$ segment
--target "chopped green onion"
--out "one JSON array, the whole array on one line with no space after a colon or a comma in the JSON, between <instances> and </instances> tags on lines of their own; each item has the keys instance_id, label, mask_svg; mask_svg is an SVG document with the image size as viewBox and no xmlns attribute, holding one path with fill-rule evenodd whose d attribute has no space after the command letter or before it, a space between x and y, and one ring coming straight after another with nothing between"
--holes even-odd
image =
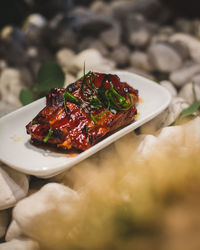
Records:
<instances>
[{"instance_id":1,"label":"chopped green onion","mask_svg":"<svg viewBox=\"0 0 200 250\"><path fill-rule=\"evenodd\" d=\"M64 100L67 99L68 101L80 104L81 102L78 98L71 94L70 92L66 90L64 94Z\"/></svg>"},{"instance_id":2,"label":"chopped green onion","mask_svg":"<svg viewBox=\"0 0 200 250\"><path fill-rule=\"evenodd\" d=\"M53 132L53 129L51 125L50 126L47 136L43 139L44 144L45 143L49 140L49 139L51 136Z\"/></svg>"},{"instance_id":3,"label":"chopped green onion","mask_svg":"<svg viewBox=\"0 0 200 250\"><path fill-rule=\"evenodd\" d=\"M97 124L97 120L90 112L90 116L92 120L93 120L95 124Z\"/></svg>"}]
</instances>

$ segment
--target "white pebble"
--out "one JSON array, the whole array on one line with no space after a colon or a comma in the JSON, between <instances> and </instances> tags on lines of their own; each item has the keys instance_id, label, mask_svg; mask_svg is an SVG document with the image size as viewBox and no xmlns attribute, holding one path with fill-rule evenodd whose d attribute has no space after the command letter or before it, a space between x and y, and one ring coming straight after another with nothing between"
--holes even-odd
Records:
<instances>
[{"instance_id":1,"label":"white pebble","mask_svg":"<svg viewBox=\"0 0 200 250\"><path fill-rule=\"evenodd\" d=\"M10 207L13 207L18 201L26 196L28 191L29 185L29 184L27 176L12 169L6 166L1 165L0 168L0 191L1 189L0 196L0 210L6 209Z\"/></svg>"},{"instance_id":2,"label":"white pebble","mask_svg":"<svg viewBox=\"0 0 200 250\"><path fill-rule=\"evenodd\" d=\"M37 192L19 202L16 206L13 211L13 217L16 221L23 233L28 236L35 239L50 248L56 245L59 250L59 245L61 240L65 239L65 235L71 231L76 225L74 222L74 217L76 214L77 202L79 202L79 197L77 193L71 189L63 185L55 183L49 183L44 186Z\"/></svg>"}]
</instances>

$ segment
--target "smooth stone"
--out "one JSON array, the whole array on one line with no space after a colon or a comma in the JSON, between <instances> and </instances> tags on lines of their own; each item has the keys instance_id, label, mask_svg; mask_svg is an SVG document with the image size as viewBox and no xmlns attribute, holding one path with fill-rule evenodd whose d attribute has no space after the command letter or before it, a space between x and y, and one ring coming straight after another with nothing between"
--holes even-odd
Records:
<instances>
[{"instance_id":1,"label":"smooth stone","mask_svg":"<svg viewBox=\"0 0 200 250\"><path fill-rule=\"evenodd\" d=\"M19 226L16 222L17 221L13 220L12 221L9 226L6 233L5 239L7 242L20 237L23 237L23 234Z\"/></svg>"},{"instance_id":2,"label":"smooth stone","mask_svg":"<svg viewBox=\"0 0 200 250\"><path fill-rule=\"evenodd\" d=\"M5 26L1 31L1 36L3 40L5 40L10 43L15 43L16 46L22 48L24 48L26 43L26 40L24 32L20 28L11 26L7 25L9 26Z\"/></svg>"},{"instance_id":3,"label":"smooth stone","mask_svg":"<svg viewBox=\"0 0 200 250\"><path fill-rule=\"evenodd\" d=\"M152 71L152 67L149 61L149 59L146 53L145 53L141 51L134 51L130 56L130 64L134 67L139 68L137 69L141 69L148 72Z\"/></svg>"},{"instance_id":4,"label":"smooth stone","mask_svg":"<svg viewBox=\"0 0 200 250\"><path fill-rule=\"evenodd\" d=\"M27 26L32 25L33 25L38 28L42 28L46 26L47 25L47 21L45 17L40 14L36 13L29 15L26 20L25 23L24 29L25 27L25 30Z\"/></svg>"},{"instance_id":5,"label":"smooth stone","mask_svg":"<svg viewBox=\"0 0 200 250\"><path fill-rule=\"evenodd\" d=\"M79 51L81 52L82 51L90 48L91 50L92 48L100 52L102 56L107 56L109 54L109 50L108 49L103 42L99 39L89 37L84 39L83 40L83 41L79 43L78 50Z\"/></svg>"},{"instance_id":6,"label":"smooth stone","mask_svg":"<svg viewBox=\"0 0 200 250\"><path fill-rule=\"evenodd\" d=\"M179 92L178 96L183 98L185 100L190 104L191 104L199 100L200 100L200 85L193 83L188 83L184 85Z\"/></svg>"},{"instance_id":7,"label":"smooth stone","mask_svg":"<svg viewBox=\"0 0 200 250\"><path fill-rule=\"evenodd\" d=\"M181 68L171 73L169 77L170 80L175 86L180 87L187 83L191 81L192 77L198 73L200 73L200 65L190 62L186 62Z\"/></svg>"},{"instance_id":8,"label":"smooth stone","mask_svg":"<svg viewBox=\"0 0 200 250\"><path fill-rule=\"evenodd\" d=\"M75 54L71 49L64 48L60 50L56 53L56 58L58 63L62 68L65 72L67 72L69 68L71 62L74 58Z\"/></svg>"},{"instance_id":9,"label":"smooth stone","mask_svg":"<svg viewBox=\"0 0 200 250\"><path fill-rule=\"evenodd\" d=\"M19 100L19 94L23 87L22 78L21 80L21 75L20 71L13 68L7 68L3 70L0 76L0 86L1 100L15 107L20 107L21 105L20 101Z\"/></svg>"},{"instance_id":10,"label":"smooth stone","mask_svg":"<svg viewBox=\"0 0 200 250\"><path fill-rule=\"evenodd\" d=\"M196 38L190 35L181 33L176 33L170 37L170 41L172 42L176 42L178 41L183 43L188 48L189 52L189 53L191 57L195 62L200 63L200 41Z\"/></svg>"},{"instance_id":11,"label":"smooth stone","mask_svg":"<svg viewBox=\"0 0 200 250\"><path fill-rule=\"evenodd\" d=\"M200 39L200 20L195 20L194 23L194 33L195 37L198 37L196 38Z\"/></svg>"},{"instance_id":12,"label":"smooth stone","mask_svg":"<svg viewBox=\"0 0 200 250\"><path fill-rule=\"evenodd\" d=\"M27 176L12 169L6 166L2 165L0 167L0 191L1 189L0 196L0 210L3 210L14 206L16 203L27 195L29 186L29 182Z\"/></svg>"},{"instance_id":13,"label":"smooth stone","mask_svg":"<svg viewBox=\"0 0 200 250\"><path fill-rule=\"evenodd\" d=\"M36 240L43 245L48 249L60 249L59 245L63 240L68 233L76 226L75 219L79 201L80 201L79 196L75 191L63 185L55 183L50 183L45 185L37 192L17 203L13 211L13 218L17 223L21 229L22 233Z\"/></svg>"},{"instance_id":14,"label":"smooth stone","mask_svg":"<svg viewBox=\"0 0 200 250\"><path fill-rule=\"evenodd\" d=\"M159 33L154 35L153 35L151 39L151 44L164 43L168 43L169 37L169 35L167 34Z\"/></svg>"},{"instance_id":15,"label":"smooth stone","mask_svg":"<svg viewBox=\"0 0 200 250\"><path fill-rule=\"evenodd\" d=\"M121 30L119 26L117 25L116 25L111 29L109 29L104 31L100 34L100 38L103 43L109 48L113 48L117 47L120 43L121 37Z\"/></svg>"},{"instance_id":16,"label":"smooth stone","mask_svg":"<svg viewBox=\"0 0 200 250\"><path fill-rule=\"evenodd\" d=\"M178 52L182 59L184 61L188 59L189 59L190 55L188 47L185 45L186 44L180 41L174 41L176 42L171 42L170 45Z\"/></svg>"},{"instance_id":17,"label":"smooth stone","mask_svg":"<svg viewBox=\"0 0 200 250\"><path fill-rule=\"evenodd\" d=\"M105 70L107 69L107 71L114 69L115 65L115 63L110 60L103 58L99 51L98 51L94 49L88 49L81 52L77 55L75 57L70 67L70 70L75 73L83 69L85 63L85 67L86 71L92 70L96 70L100 69Z\"/></svg>"},{"instance_id":18,"label":"smooth stone","mask_svg":"<svg viewBox=\"0 0 200 250\"><path fill-rule=\"evenodd\" d=\"M94 39L90 45L90 49L91 48L98 50L101 54L103 56L108 56L109 52L107 47L106 49L106 47L100 40L96 39L95 41Z\"/></svg>"},{"instance_id":19,"label":"smooth stone","mask_svg":"<svg viewBox=\"0 0 200 250\"><path fill-rule=\"evenodd\" d=\"M65 24L65 27L70 30L71 30L81 36L84 37L89 35L94 36L99 34L103 31L112 27L112 22L111 18L106 16L101 13L96 13L92 12L89 8L88 8L79 7L75 8L64 16L63 20L61 20L61 24Z\"/></svg>"},{"instance_id":20,"label":"smooth stone","mask_svg":"<svg viewBox=\"0 0 200 250\"><path fill-rule=\"evenodd\" d=\"M35 46L29 46L26 51L26 52L30 59L31 58L33 59L36 58L39 56L38 48Z\"/></svg>"},{"instance_id":21,"label":"smooth stone","mask_svg":"<svg viewBox=\"0 0 200 250\"><path fill-rule=\"evenodd\" d=\"M140 154L143 158L144 159L149 157L152 153L155 146L157 142L157 138L153 135L139 135L137 141L138 139L138 143L136 151L136 155ZM139 156L138 159L140 158Z\"/></svg>"},{"instance_id":22,"label":"smooth stone","mask_svg":"<svg viewBox=\"0 0 200 250\"><path fill-rule=\"evenodd\" d=\"M109 4L103 1L95 0L97 1L92 2L92 5L91 3L90 8L93 12L98 13L102 12L106 13L105 12L107 13L109 8Z\"/></svg>"},{"instance_id":23,"label":"smooth stone","mask_svg":"<svg viewBox=\"0 0 200 250\"><path fill-rule=\"evenodd\" d=\"M2 238L5 234L8 226L9 220L9 214L8 210L3 210L1 211L0 212L0 238Z\"/></svg>"},{"instance_id":24,"label":"smooth stone","mask_svg":"<svg viewBox=\"0 0 200 250\"><path fill-rule=\"evenodd\" d=\"M14 239L10 241L5 243L1 243L0 246L0 250L40 250L39 244L35 241L31 240L33 239L25 238L17 238L19 239Z\"/></svg>"},{"instance_id":25,"label":"smooth stone","mask_svg":"<svg viewBox=\"0 0 200 250\"><path fill-rule=\"evenodd\" d=\"M7 64L5 60L1 59L0 60L0 71L4 70L7 66Z\"/></svg>"},{"instance_id":26,"label":"smooth stone","mask_svg":"<svg viewBox=\"0 0 200 250\"><path fill-rule=\"evenodd\" d=\"M177 18L175 22L175 26L178 32L181 32L191 34L194 32L194 28L193 23L191 20L182 18Z\"/></svg>"},{"instance_id":27,"label":"smooth stone","mask_svg":"<svg viewBox=\"0 0 200 250\"><path fill-rule=\"evenodd\" d=\"M190 120L184 124L183 125L166 127L162 129L158 135L158 148L160 148L160 145L164 145L167 148L171 149L171 147L177 147L178 144L180 148L184 155L187 151L191 150L191 145L192 147L196 146L200 147L200 133L199 129L200 123L200 118L198 117L197 117L192 120Z\"/></svg>"},{"instance_id":28,"label":"smooth stone","mask_svg":"<svg viewBox=\"0 0 200 250\"><path fill-rule=\"evenodd\" d=\"M179 68L182 64L182 59L180 56L170 45L162 43L158 43L156 44L152 44L149 49L148 52L148 56L150 61L153 65L154 69L161 72L170 72L175 70Z\"/></svg>"},{"instance_id":29,"label":"smooth stone","mask_svg":"<svg viewBox=\"0 0 200 250\"><path fill-rule=\"evenodd\" d=\"M28 16L24 23L23 30L29 42L33 44L40 44L41 40L42 32L45 28L47 25L47 21L45 17L37 13L35 13Z\"/></svg>"},{"instance_id":30,"label":"smooth stone","mask_svg":"<svg viewBox=\"0 0 200 250\"><path fill-rule=\"evenodd\" d=\"M113 60L116 64L117 66L122 67L126 66L129 62L129 59L130 51L128 47L124 45L123 45L116 47L111 54L112 61Z\"/></svg>"},{"instance_id":31,"label":"smooth stone","mask_svg":"<svg viewBox=\"0 0 200 250\"><path fill-rule=\"evenodd\" d=\"M193 78L192 76L191 82L197 84L199 84L200 86L200 73L196 74Z\"/></svg>"},{"instance_id":32,"label":"smooth stone","mask_svg":"<svg viewBox=\"0 0 200 250\"><path fill-rule=\"evenodd\" d=\"M183 98L179 97L174 97L171 102L169 106L169 107L156 117L149 122L148 122L144 125L141 128L141 133L144 134L154 134L159 130L164 127L172 125L176 120L182 111L184 109L188 107L189 106L187 102Z\"/></svg>"},{"instance_id":33,"label":"smooth stone","mask_svg":"<svg viewBox=\"0 0 200 250\"><path fill-rule=\"evenodd\" d=\"M135 47L137 47L142 48L147 46L149 42L151 37L151 33L149 32L150 31L144 28L140 28L139 30L133 31L129 34L129 38L128 40L129 44Z\"/></svg>"},{"instance_id":34,"label":"smooth stone","mask_svg":"<svg viewBox=\"0 0 200 250\"><path fill-rule=\"evenodd\" d=\"M167 89L170 93L172 97L176 97L177 95L177 91L173 84L169 81L165 80L163 81L162 82L161 80L160 85Z\"/></svg>"}]
</instances>

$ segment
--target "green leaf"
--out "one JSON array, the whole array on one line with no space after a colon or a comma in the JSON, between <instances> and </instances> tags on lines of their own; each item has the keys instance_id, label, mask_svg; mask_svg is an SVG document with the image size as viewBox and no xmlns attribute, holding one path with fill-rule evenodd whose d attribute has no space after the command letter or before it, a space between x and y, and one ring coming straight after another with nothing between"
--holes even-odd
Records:
<instances>
[{"instance_id":1,"label":"green leaf","mask_svg":"<svg viewBox=\"0 0 200 250\"><path fill-rule=\"evenodd\" d=\"M28 89L22 89L19 95L20 103L21 101L22 105L26 105L34 101L35 99L32 91Z\"/></svg>"},{"instance_id":2,"label":"green leaf","mask_svg":"<svg viewBox=\"0 0 200 250\"><path fill-rule=\"evenodd\" d=\"M61 68L57 63L53 62L45 62L40 68L38 74L38 78L37 80L38 84L36 86L39 91L45 93L49 91L50 89L55 88L61 88L64 86L65 76L65 75Z\"/></svg>"},{"instance_id":3,"label":"green leaf","mask_svg":"<svg viewBox=\"0 0 200 250\"><path fill-rule=\"evenodd\" d=\"M189 106L189 107L185 109L181 112L179 117L178 120L180 120L184 118L192 115L199 110L200 106L200 101L197 101L195 102Z\"/></svg>"}]
</instances>

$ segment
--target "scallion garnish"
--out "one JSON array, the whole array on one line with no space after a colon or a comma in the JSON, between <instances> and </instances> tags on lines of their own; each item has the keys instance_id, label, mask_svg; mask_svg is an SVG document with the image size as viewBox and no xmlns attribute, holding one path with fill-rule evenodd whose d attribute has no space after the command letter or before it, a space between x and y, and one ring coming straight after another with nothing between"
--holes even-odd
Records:
<instances>
[{"instance_id":1,"label":"scallion garnish","mask_svg":"<svg viewBox=\"0 0 200 250\"><path fill-rule=\"evenodd\" d=\"M120 95L118 91L114 88L112 81L108 78L110 78L110 74L106 74L103 80L102 81L101 85L98 89L94 84L94 81L95 77L94 73L90 71L86 74L85 71L85 64L84 62L83 75L79 80L81 80L81 87L80 87L83 100L85 100L85 102L76 97L72 94L66 89L64 95L64 105L66 108L66 100L70 102L74 103L84 109L86 113L90 115L91 118L95 124L97 123L99 118L100 118L111 109L115 110L116 111L121 111L130 109L133 105L132 100L130 95L128 95L129 101L124 96ZM88 111L91 109L98 109L102 108L105 107L105 110L98 116L96 117ZM104 85L107 80L110 85L110 88L106 89ZM90 76L89 80L87 80L88 76Z\"/></svg>"},{"instance_id":2,"label":"scallion garnish","mask_svg":"<svg viewBox=\"0 0 200 250\"><path fill-rule=\"evenodd\" d=\"M49 139L51 136L53 132L53 129L51 125L50 126L47 136L43 139L44 144L45 143L49 140Z\"/></svg>"},{"instance_id":3,"label":"scallion garnish","mask_svg":"<svg viewBox=\"0 0 200 250\"><path fill-rule=\"evenodd\" d=\"M97 120L90 112L90 116L92 120L93 120L95 124L97 124Z\"/></svg>"},{"instance_id":4,"label":"scallion garnish","mask_svg":"<svg viewBox=\"0 0 200 250\"><path fill-rule=\"evenodd\" d=\"M81 102L81 100L80 100L69 92L69 91L66 90L64 94L64 100L66 100L66 99L71 102L78 104L82 103Z\"/></svg>"}]
</instances>

